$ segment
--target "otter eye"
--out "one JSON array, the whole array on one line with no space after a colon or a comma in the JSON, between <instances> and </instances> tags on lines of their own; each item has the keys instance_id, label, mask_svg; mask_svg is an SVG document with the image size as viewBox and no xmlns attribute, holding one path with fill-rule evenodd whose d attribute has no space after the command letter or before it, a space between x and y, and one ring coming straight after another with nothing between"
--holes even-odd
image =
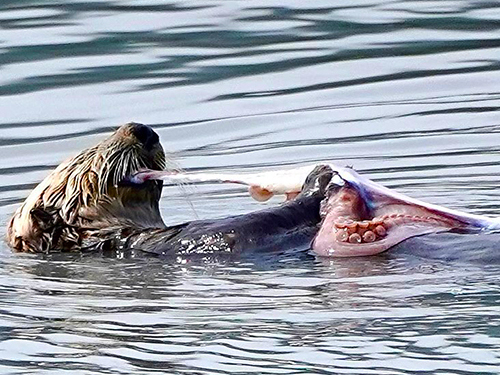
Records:
<instances>
[{"instance_id":1,"label":"otter eye","mask_svg":"<svg viewBox=\"0 0 500 375\"><path fill-rule=\"evenodd\" d=\"M141 124L134 124L132 130L133 135L143 144L146 149L150 150L155 144L159 142L159 137L155 131L151 127Z\"/></svg>"}]
</instances>

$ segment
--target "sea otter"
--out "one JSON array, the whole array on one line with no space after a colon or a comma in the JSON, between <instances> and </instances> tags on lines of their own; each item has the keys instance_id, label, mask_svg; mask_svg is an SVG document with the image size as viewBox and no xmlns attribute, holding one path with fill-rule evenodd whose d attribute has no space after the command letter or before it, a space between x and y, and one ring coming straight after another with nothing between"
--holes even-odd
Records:
<instances>
[{"instance_id":1,"label":"sea otter","mask_svg":"<svg viewBox=\"0 0 500 375\"><path fill-rule=\"evenodd\" d=\"M140 185L125 183L126 177L142 169L161 170L165 167L165 155L156 132L148 126L136 123L129 123L121 127L108 138L61 164L36 187L13 216L8 225L7 236L8 244L18 252L45 253L56 251L116 250L131 249L164 255L177 254L233 253L246 249L263 249L272 247L289 246L307 248L315 234L320 220L319 207L332 176L332 170L327 166L317 166L309 175L300 194L293 200L276 207L251 213L218 220L200 220L169 227L164 224L159 209L159 201L162 189L162 181L150 180Z\"/></svg>"}]
</instances>

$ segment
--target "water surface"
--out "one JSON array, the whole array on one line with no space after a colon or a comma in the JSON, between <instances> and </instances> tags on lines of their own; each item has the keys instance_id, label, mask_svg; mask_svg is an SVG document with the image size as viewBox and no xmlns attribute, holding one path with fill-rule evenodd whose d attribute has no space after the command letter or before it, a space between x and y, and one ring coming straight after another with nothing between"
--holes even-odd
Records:
<instances>
[{"instance_id":1,"label":"water surface","mask_svg":"<svg viewBox=\"0 0 500 375\"><path fill-rule=\"evenodd\" d=\"M3 0L0 5L0 220L3 229L10 215L39 181L61 161L103 138L115 127L130 120L153 125L176 163L191 171L261 170L278 166L326 161L352 166L376 180L413 197L478 214L499 215L500 105L500 5L494 1L296 1L290 0L84 1ZM13 374L413 374L497 374L500 363L499 263L421 256L401 247L382 256L360 259L324 260L305 254L254 256L225 260L167 263L157 259L115 259L75 255L37 256L12 254L4 243L0 243L0 373ZM276 199L264 205L253 202L242 188L203 185L184 188L166 187L161 208L167 223L247 212L278 203ZM476 237L465 237L456 251L479 249Z\"/></svg>"}]
</instances>

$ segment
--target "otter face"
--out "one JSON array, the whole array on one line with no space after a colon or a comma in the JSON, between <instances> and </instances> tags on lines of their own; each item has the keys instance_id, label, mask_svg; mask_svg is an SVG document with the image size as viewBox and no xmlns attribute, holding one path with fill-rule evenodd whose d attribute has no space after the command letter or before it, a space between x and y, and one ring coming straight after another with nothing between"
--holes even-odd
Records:
<instances>
[{"instance_id":1,"label":"otter face","mask_svg":"<svg viewBox=\"0 0 500 375\"><path fill-rule=\"evenodd\" d=\"M129 123L119 128L108 138L61 164L34 189L23 204L16 212L8 224L7 239L10 246L17 251L34 252L47 252L51 250L69 251L93 247L110 239L119 237L120 232L139 228L163 228L164 224L161 218L158 204L161 194L162 184L158 181L150 181L140 186L121 185L121 180L143 168L162 170L165 166L165 155L159 141L158 135L149 127L141 124Z\"/></svg>"}]
</instances>

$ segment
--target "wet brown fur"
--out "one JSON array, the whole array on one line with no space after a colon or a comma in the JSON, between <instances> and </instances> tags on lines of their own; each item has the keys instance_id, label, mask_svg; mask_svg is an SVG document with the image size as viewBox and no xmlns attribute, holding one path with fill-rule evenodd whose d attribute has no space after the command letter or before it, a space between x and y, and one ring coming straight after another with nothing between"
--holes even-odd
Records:
<instances>
[{"instance_id":1,"label":"wet brown fur","mask_svg":"<svg viewBox=\"0 0 500 375\"><path fill-rule=\"evenodd\" d=\"M26 252L70 251L109 246L128 233L149 228L164 228L158 205L162 187L158 181L149 181L140 187L119 185L123 178L143 168L162 170L165 165L165 156L161 145L157 142L146 147L133 131L141 124L129 123L121 127L108 138L61 164L34 189L23 204L15 213L9 223L7 231L7 242L15 251Z\"/></svg>"}]
</instances>

